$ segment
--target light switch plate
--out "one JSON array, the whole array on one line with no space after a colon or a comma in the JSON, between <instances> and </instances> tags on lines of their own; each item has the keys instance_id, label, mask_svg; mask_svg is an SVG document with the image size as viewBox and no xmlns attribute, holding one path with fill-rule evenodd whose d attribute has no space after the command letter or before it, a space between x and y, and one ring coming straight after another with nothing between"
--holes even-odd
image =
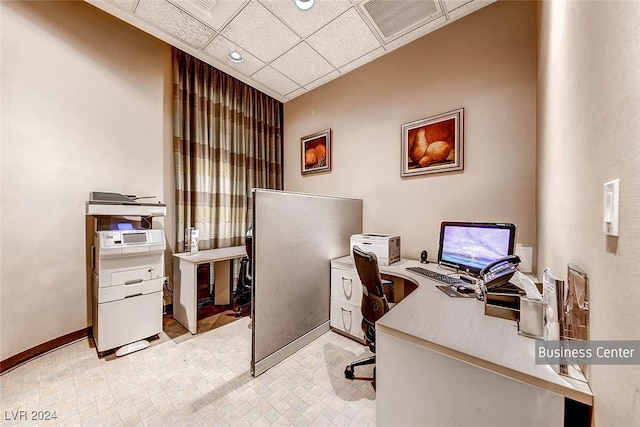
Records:
<instances>
[{"instance_id":1,"label":"light switch plate","mask_svg":"<svg viewBox=\"0 0 640 427\"><path fill-rule=\"evenodd\" d=\"M620 179L615 179L604 184L603 205L603 221L605 234L612 236L619 236L619 191Z\"/></svg>"}]
</instances>

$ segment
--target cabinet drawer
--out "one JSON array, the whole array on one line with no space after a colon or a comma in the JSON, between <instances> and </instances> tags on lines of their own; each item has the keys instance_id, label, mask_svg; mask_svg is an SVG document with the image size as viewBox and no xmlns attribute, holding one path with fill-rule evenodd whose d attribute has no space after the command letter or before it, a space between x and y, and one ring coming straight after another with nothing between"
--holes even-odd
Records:
<instances>
[{"instance_id":1,"label":"cabinet drawer","mask_svg":"<svg viewBox=\"0 0 640 427\"><path fill-rule=\"evenodd\" d=\"M332 328L337 329L355 337L360 340L364 340L364 334L362 330L362 316L360 307L356 305L348 303L336 298L332 298L331 301L330 324Z\"/></svg>"},{"instance_id":2,"label":"cabinet drawer","mask_svg":"<svg viewBox=\"0 0 640 427\"><path fill-rule=\"evenodd\" d=\"M94 282L94 297L98 303L104 303L133 297L139 295L145 295L155 292L162 291L163 287L164 278L158 278L156 279L146 280L128 285L124 285L104 287L99 287L96 279Z\"/></svg>"},{"instance_id":3,"label":"cabinet drawer","mask_svg":"<svg viewBox=\"0 0 640 427\"><path fill-rule=\"evenodd\" d=\"M356 270L346 270L335 268L331 268L331 297L340 299L345 302L360 305L362 297L362 286Z\"/></svg>"},{"instance_id":4,"label":"cabinet drawer","mask_svg":"<svg viewBox=\"0 0 640 427\"><path fill-rule=\"evenodd\" d=\"M162 300L162 291L153 293L101 304L94 304L93 310L97 310L97 323L92 326L97 349L101 352L153 336L162 332L163 313Z\"/></svg>"},{"instance_id":5,"label":"cabinet drawer","mask_svg":"<svg viewBox=\"0 0 640 427\"><path fill-rule=\"evenodd\" d=\"M148 267L134 269L121 271L116 271L112 272L111 277L111 282L108 284L101 283L100 286L104 287L107 286L130 285L141 283L146 280L150 280L153 278L152 274L153 270L149 267Z\"/></svg>"}]
</instances>

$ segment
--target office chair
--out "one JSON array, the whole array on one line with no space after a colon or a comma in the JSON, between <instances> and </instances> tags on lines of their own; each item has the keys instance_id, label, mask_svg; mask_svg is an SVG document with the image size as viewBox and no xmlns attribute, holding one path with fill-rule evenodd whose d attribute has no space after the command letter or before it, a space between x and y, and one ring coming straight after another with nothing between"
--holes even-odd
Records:
<instances>
[{"instance_id":1,"label":"office chair","mask_svg":"<svg viewBox=\"0 0 640 427\"><path fill-rule=\"evenodd\" d=\"M382 280L379 271L377 258L375 253L362 251L359 247L353 246L353 252L354 260L359 277L363 287L363 293L361 305L361 312L363 316L362 324L362 328L365 335L365 341L372 353L375 353L375 322L391 309L384 293L383 285L392 285L393 281ZM355 366L360 366L374 364L376 359L374 354L373 356L353 362L346 367L344 373L346 378L351 380L355 379L354 370ZM375 389L375 367L374 370L374 378L357 378L362 379L372 380Z\"/></svg>"},{"instance_id":2,"label":"office chair","mask_svg":"<svg viewBox=\"0 0 640 427\"><path fill-rule=\"evenodd\" d=\"M250 315L251 309L252 277L251 265L252 251L252 229L250 228L246 234L245 245L247 255L242 258L240 262L240 267L238 280L236 288L234 292L233 299L234 312L236 317Z\"/></svg>"}]
</instances>

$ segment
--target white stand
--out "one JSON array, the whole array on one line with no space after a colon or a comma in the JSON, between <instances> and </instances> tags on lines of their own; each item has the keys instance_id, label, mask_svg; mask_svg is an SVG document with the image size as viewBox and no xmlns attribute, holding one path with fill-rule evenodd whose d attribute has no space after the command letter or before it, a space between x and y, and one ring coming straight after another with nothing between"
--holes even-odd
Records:
<instances>
[{"instance_id":1,"label":"white stand","mask_svg":"<svg viewBox=\"0 0 640 427\"><path fill-rule=\"evenodd\" d=\"M145 340L141 340L123 346L116 350L115 355L119 357L141 350L146 348L150 345L149 341Z\"/></svg>"},{"instance_id":2,"label":"white stand","mask_svg":"<svg viewBox=\"0 0 640 427\"><path fill-rule=\"evenodd\" d=\"M215 280L215 289L214 304L219 305L231 304L232 300L230 290L232 286L230 265L231 259L240 258L246 255L246 250L245 246L232 247L203 250L194 255L187 253L173 254L179 261L179 270L173 273L179 273L174 284L173 307L173 318L195 335L197 331L197 315L198 311L197 296L197 269L199 264L214 262Z\"/></svg>"}]
</instances>

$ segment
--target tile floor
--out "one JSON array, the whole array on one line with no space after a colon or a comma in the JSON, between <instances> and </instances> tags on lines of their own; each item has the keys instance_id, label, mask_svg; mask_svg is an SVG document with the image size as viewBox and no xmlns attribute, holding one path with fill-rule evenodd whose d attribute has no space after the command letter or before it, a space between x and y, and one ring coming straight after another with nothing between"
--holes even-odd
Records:
<instances>
[{"instance_id":1,"label":"tile floor","mask_svg":"<svg viewBox=\"0 0 640 427\"><path fill-rule=\"evenodd\" d=\"M327 333L257 378L250 375L251 341L250 318L243 318L207 332L173 338L163 333L149 348L120 358L109 356L99 360L90 340L83 339L32 360L0 376L0 412L2 425L158 426L162 425L181 426L362 426L375 425L375 392L368 381L350 381L343 378L344 368L349 362L368 355L369 351L362 345L332 332ZM32 416L47 415L44 411L55 412L57 419L50 421L31 421ZM27 420L14 420L26 416Z\"/></svg>"}]
</instances>

